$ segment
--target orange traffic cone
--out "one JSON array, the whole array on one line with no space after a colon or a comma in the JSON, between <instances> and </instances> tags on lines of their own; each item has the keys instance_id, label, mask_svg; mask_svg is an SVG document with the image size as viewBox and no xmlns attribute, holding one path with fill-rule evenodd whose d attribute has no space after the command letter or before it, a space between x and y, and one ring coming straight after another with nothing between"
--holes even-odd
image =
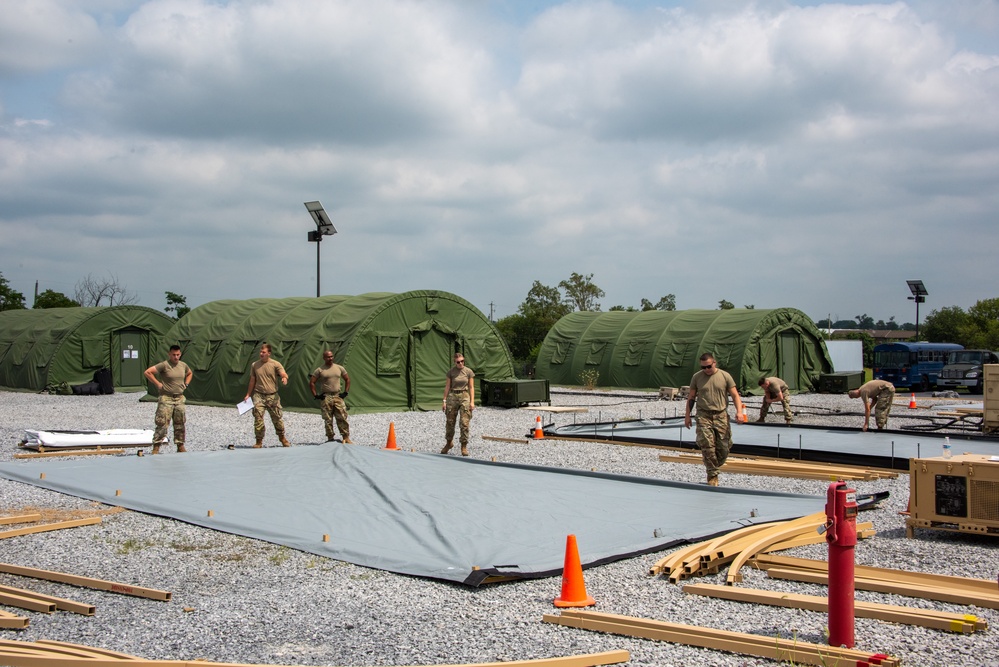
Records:
<instances>
[{"instance_id":1,"label":"orange traffic cone","mask_svg":"<svg viewBox=\"0 0 999 667\"><path fill-rule=\"evenodd\" d=\"M390 422L387 440L387 443L385 449L393 450L397 450L398 448L396 443L396 439L394 427L394 422Z\"/></svg>"},{"instance_id":2,"label":"orange traffic cone","mask_svg":"<svg viewBox=\"0 0 999 667\"><path fill-rule=\"evenodd\" d=\"M909 409L917 409L917 405L914 392L913 394L912 392L910 399L909 405Z\"/></svg>"},{"instance_id":3,"label":"orange traffic cone","mask_svg":"<svg viewBox=\"0 0 999 667\"><path fill-rule=\"evenodd\" d=\"M542 426L541 417L537 415L536 420L536 424L533 438L536 440L543 439L544 437Z\"/></svg>"},{"instance_id":4,"label":"orange traffic cone","mask_svg":"<svg viewBox=\"0 0 999 667\"><path fill-rule=\"evenodd\" d=\"M553 601L554 606L561 608L572 607L583 607L596 605L595 600L587 595L578 552L575 535L568 535L567 539L561 591L561 595Z\"/></svg>"}]
</instances>

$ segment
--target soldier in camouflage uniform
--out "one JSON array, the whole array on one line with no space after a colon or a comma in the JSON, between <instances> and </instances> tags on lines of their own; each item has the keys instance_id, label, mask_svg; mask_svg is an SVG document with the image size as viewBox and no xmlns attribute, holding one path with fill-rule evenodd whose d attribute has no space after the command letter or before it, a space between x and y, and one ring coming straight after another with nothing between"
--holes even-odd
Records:
<instances>
[{"instance_id":1,"label":"soldier in camouflage uniform","mask_svg":"<svg viewBox=\"0 0 999 667\"><path fill-rule=\"evenodd\" d=\"M321 410L325 427L327 441L333 441L335 436L334 421L339 429L343 443L351 444L346 404L344 400L347 396L350 388L350 379L346 369L342 366L334 363L334 356L332 350L325 350L323 354L324 365L316 369L310 377L309 384L311 393L318 399L322 399ZM319 382L319 394L316 390L317 381ZM343 381L343 390L341 393L341 377Z\"/></svg>"},{"instance_id":2,"label":"soldier in camouflage uniform","mask_svg":"<svg viewBox=\"0 0 999 667\"><path fill-rule=\"evenodd\" d=\"M262 343L258 360L251 365L250 380L245 400L252 396L255 440L254 448L262 448L265 432L264 411L269 413L279 440L284 447L289 447L290 443L285 436L285 425L283 421L283 412L277 386L278 381L287 386L288 376L281 363L271 358L272 349L270 344ZM235 447L230 445L230 450Z\"/></svg>"},{"instance_id":3,"label":"soldier in camouflage uniform","mask_svg":"<svg viewBox=\"0 0 999 667\"><path fill-rule=\"evenodd\" d=\"M691 379L685 415L685 427L690 429L692 422L691 413L696 401L697 444L701 450L707 476L707 483L711 486L718 486L719 469L724 465L732 445L732 439L727 408L729 394L732 398L741 422L745 419L745 409L735 385L734 379L725 371L717 368L713 355L706 353L700 356L700 370Z\"/></svg>"},{"instance_id":4,"label":"soldier in camouflage uniform","mask_svg":"<svg viewBox=\"0 0 999 667\"><path fill-rule=\"evenodd\" d=\"M446 454L452 449L455 429L455 421L460 416L460 451L462 456L469 456L467 448L470 422L474 408L474 372L464 365L464 354L456 353L454 357L454 366L447 372L444 394L443 407L446 417L446 443L440 454Z\"/></svg>"},{"instance_id":5,"label":"soldier in camouflage uniform","mask_svg":"<svg viewBox=\"0 0 999 667\"><path fill-rule=\"evenodd\" d=\"M783 406L783 410L786 424L791 424L793 416L790 405L790 390L787 384L781 379L777 377L764 377L759 378L758 385L764 390L763 402L758 422L765 422L771 403L780 400Z\"/></svg>"},{"instance_id":6,"label":"soldier in camouflage uniform","mask_svg":"<svg viewBox=\"0 0 999 667\"><path fill-rule=\"evenodd\" d=\"M892 383L882 380L873 380L864 384L858 389L847 392L851 398L861 398L864 404L865 414L862 430L867 432L868 428L872 404L874 405L876 426L878 430L884 430L887 426L889 415L895 398L895 388Z\"/></svg>"},{"instance_id":7,"label":"soldier in camouflage uniform","mask_svg":"<svg viewBox=\"0 0 999 667\"><path fill-rule=\"evenodd\" d=\"M171 421L173 421L173 435L178 452L185 452L186 428L186 409L184 392L194 377L189 366L180 360L182 352L178 345L174 345L169 348L168 359L146 369L144 374L148 381L157 387L159 395L155 419L152 454L159 454L161 445L167 442L167 431Z\"/></svg>"}]
</instances>

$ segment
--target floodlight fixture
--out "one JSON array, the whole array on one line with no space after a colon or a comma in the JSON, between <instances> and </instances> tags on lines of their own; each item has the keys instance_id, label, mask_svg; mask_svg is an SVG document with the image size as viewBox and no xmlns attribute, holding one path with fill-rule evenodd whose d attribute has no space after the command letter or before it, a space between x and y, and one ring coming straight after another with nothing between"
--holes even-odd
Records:
<instances>
[{"instance_id":1,"label":"floodlight fixture","mask_svg":"<svg viewBox=\"0 0 999 667\"><path fill-rule=\"evenodd\" d=\"M305 206L316 225L317 230L308 232L308 241L316 243L317 253L316 296L320 297L320 246L323 236L332 236L338 232L320 201L304 202Z\"/></svg>"},{"instance_id":2,"label":"floodlight fixture","mask_svg":"<svg viewBox=\"0 0 999 667\"><path fill-rule=\"evenodd\" d=\"M919 304L924 303L928 292L922 280L906 280L912 296L906 298L915 302L916 306L915 339L919 341Z\"/></svg>"}]
</instances>

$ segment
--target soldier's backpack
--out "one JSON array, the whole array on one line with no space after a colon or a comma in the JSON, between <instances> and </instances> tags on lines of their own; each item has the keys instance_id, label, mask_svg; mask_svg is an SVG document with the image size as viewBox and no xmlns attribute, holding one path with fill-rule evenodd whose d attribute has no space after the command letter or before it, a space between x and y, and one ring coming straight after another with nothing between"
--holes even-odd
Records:
<instances>
[{"instance_id":1,"label":"soldier's backpack","mask_svg":"<svg viewBox=\"0 0 999 667\"><path fill-rule=\"evenodd\" d=\"M95 382L90 382L82 384L70 386L74 395L101 395L101 388L99 383Z\"/></svg>"}]
</instances>

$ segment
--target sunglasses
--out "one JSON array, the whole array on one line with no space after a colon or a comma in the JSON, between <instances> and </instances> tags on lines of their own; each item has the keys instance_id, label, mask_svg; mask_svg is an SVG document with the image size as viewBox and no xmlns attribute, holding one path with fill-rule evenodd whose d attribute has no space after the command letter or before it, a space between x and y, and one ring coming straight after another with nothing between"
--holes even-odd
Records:
<instances>
[{"instance_id":1,"label":"sunglasses","mask_svg":"<svg viewBox=\"0 0 999 667\"><path fill-rule=\"evenodd\" d=\"M455 363L461 364L465 363L464 362L463 358L462 360L456 360Z\"/></svg>"},{"instance_id":2,"label":"sunglasses","mask_svg":"<svg viewBox=\"0 0 999 667\"><path fill-rule=\"evenodd\" d=\"M713 364L710 364L706 365L701 365L700 368L705 370L713 367Z\"/></svg>"}]
</instances>

